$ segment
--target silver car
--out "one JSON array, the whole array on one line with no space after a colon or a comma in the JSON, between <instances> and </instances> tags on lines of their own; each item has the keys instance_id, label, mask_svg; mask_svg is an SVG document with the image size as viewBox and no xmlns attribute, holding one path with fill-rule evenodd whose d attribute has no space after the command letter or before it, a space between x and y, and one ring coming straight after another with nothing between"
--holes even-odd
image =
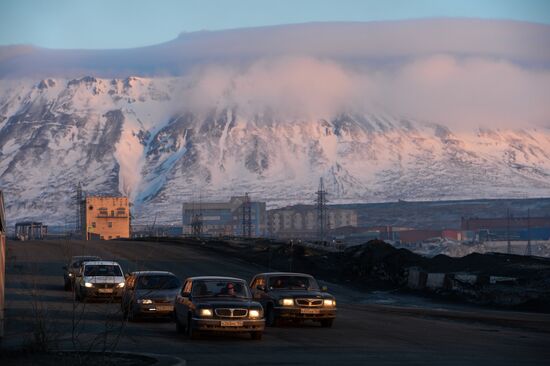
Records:
<instances>
[{"instance_id":1,"label":"silver car","mask_svg":"<svg viewBox=\"0 0 550 366\"><path fill-rule=\"evenodd\" d=\"M127 276L125 290L122 296L121 306L125 317L129 320L133 320L137 317L142 316L161 316L172 317L174 306L174 298L181 288L181 283L177 277L171 272L159 271L140 271L131 273Z\"/></svg>"}]
</instances>

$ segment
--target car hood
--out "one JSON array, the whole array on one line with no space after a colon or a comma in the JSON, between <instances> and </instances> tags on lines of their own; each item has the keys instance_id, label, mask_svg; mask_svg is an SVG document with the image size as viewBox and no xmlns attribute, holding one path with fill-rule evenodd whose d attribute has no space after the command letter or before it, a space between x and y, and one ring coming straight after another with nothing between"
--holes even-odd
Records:
<instances>
[{"instance_id":1,"label":"car hood","mask_svg":"<svg viewBox=\"0 0 550 366\"><path fill-rule=\"evenodd\" d=\"M253 306L262 307L259 303L249 299L230 298L224 297L220 298L214 297L196 298L196 297L192 300L198 305L205 306L209 306L214 308L235 307L249 307Z\"/></svg>"},{"instance_id":2,"label":"car hood","mask_svg":"<svg viewBox=\"0 0 550 366\"><path fill-rule=\"evenodd\" d=\"M97 283L122 283L125 281L124 277L120 276L85 276L84 278L84 282Z\"/></svg>"},{"instance_id":3,"label":"car hood","mask_svg":"<svg viewBox=\"0 0 550 366\"><path fill-rule=\"evenodd\" d=\"M292 290L272 290L267 293L272 297L281 298L311 298L328 299L332 299L335 297L330 294L325 292L318 291Z\"/></svg>"},{"instance_id":4,"label":"car hood","mask_svg":"<svg viewBox=\"0 0 550 366\"><path fill-rule=\"evenodd\" d=\"M143 298L155 300L173 301L175 298L179 290L178 288L174 289L141 289L135 290L135 298L138 299L143 299Z\"/></svg>"}]
</instances>

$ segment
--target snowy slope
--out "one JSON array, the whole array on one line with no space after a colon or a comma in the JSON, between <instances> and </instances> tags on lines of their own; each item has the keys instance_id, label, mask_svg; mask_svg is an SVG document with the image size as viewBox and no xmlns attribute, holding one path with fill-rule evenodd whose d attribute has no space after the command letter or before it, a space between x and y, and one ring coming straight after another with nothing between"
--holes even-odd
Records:
<instances>
[{"instance_id":1,"label":"snowy slope","mask_svg":"<svg viewBox=\"0 0 550 366\"><path fill-rule=\"evenodd\" d=\"M238 107L211 107L197 113L186 109L186 102L178 91L179 78L148 78L102 79L88 76L77 79L17 80L3 82L0 91L0 184L5 192L8 216L11 221L22 219L42 219L54 224L74 220L72 201L75 183L82 180L85 191L102 194L126 194L131 197L138 220L148 220L155 211L163 222L178 222L180 215L180 203L187 200L215 200L250 192L254 199L266 200L273 206L312 201L320 176L325 179L331 202L369 202L401 199L416 200L546 196L550 190L550 131L542 129L488 130L454 133L442 125L408 119L379 112L345 113L306 119L282 119L270 113L251 115L240 113Z\"/></svg>"}]
</instances>

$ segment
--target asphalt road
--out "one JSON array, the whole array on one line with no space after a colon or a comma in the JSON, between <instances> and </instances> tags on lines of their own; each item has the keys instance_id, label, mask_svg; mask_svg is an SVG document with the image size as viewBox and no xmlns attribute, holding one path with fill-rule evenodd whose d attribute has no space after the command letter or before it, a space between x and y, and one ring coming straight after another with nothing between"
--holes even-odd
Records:
<instances>
[{"instance_id":1,"label":"asphalt road","mask_svg":"<svg viewBox=\"0 0 550 366\"><path fill-rule=\"evenodd\" d=\"M50 347L87 349L93 341L96 348L117 346L117 350L174 355L187 360L188 365L300 365L304 364L327 365L392 365L396 364L419 365L547 365L550 358L550 314L541 314L485 310L471 307L449 306L413 298L400 299L390 294L365 294L341 285L329 284L329 291L337 297L339 312L333 328L326 329L314 324L268 328L262 341L251 341L247 335L231 337L221 335L192 340L177 333L171 321L159 320L125 323L120 320L119 305L100 302L83 304L74 303L72 293L63 291L62 267L72 255L92 254L119 261L125 270L170 270L182 279L196 275L229 275L249 279L256 273L267 269L197 247L164 243L142 242L82 242L60 241L8 242L6 288L6 334L2 345L3 349L24 345L41 345L47 341ZM38 343L32 334L44 336Z\"/></svg>"}]
</instances>

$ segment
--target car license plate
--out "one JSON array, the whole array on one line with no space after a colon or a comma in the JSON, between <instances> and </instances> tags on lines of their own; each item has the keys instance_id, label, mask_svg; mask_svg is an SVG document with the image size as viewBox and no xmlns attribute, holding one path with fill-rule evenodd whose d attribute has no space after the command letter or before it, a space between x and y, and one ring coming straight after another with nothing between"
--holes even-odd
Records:
<instances>
[{"instance_id":1,"label":"car license plate","mask_svg":"<svg viewBox=\"0 0 550 366\"><path fill-rule=\"evenodd\" d=\"M98 289L98 293L112 293L113 291L113 289Z\"/></svg>"},{"instance_id":2,"label":"car license plate","mask_svg":"<svg viewBox=\"0 0 550 366\"><path fill-rule=\"evenodd\" d=\"M173 311L173 306L169 305L163 305L159 306L156 306L157 311Z\"/></svg>"},{"instance_id":3,"label":"car license plate","mask_svg":"<svg viewBox=\"0 0 550 366\"><path fill-rule=\"evenodd\" d=\"M221 321L221 326L224 327L242 327L243 325L243 321Z\"/></svg>"},{"instance_id":4,"label":"car license plate","mask_svg":"<svg viewBox=\"0 0 550 366\"><path fill-rule=\"evenodd\" d=\"M307 309L303 308L299 311L303 314L319 314L320 312L320 310L318 309Z\"/></svg>"}]
</instances>

